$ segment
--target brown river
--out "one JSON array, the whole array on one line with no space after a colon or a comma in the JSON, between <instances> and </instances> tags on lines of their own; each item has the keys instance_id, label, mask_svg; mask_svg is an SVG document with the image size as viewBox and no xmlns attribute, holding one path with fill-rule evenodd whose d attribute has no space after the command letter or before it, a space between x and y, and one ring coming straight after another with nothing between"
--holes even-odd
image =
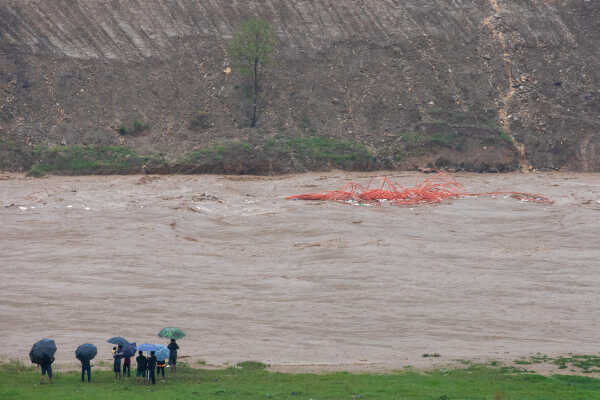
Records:
<instances>
[{"instance_id":1,"label":"brown river","mask_svg":"<svg viewBox=\"0 0 600 400\"><path fill-rule=\"evenodd\" d=\"M45 336L56 340L58 364L74 363L74 349L83 342L99 346L99 359L111 360L107 338L118 334L138 343L166 343L155 335L163 326L180 326L188 335L179 342L184 361L222 365L256 359L283 370L386 370L462 360L512 360L538 352L550 355L573 353L597 354L600 350L600 174L550 173L487 175L453 174L468 192L513 191L541 193L554 200L554 204L534 204L505 196L462 198L431 206L408 207L355 205L331 202L285 200L287 195L336 189L351 181L365 184L378 173L331 172L272 177L226 176L167 176L53 177L33 180L20 175L0 175L0 359L27 359L31 344ZM425 174L389 172L393 180L409 187ZM423 353L440 353L436 360L422 357Z\"/></svg>"}]
</instances>

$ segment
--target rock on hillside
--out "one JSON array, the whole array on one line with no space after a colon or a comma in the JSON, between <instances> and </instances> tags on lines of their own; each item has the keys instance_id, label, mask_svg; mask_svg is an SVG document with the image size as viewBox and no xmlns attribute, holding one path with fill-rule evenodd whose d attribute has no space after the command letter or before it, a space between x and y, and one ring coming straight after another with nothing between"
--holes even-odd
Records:
<instances>
[{"instance_id":1,"label":"rock on hillside","mask_svg":"<svg viewBox=\"0 0 600 400\"><path fill-rule=\"evenodd\" d=\"M279 135L323 135L366 143L382 166L406 168L430 165L479 170L508 170L523 167L600 171L600 1L590 0L166 0L2 0L0 10L0 137L22 145L45 144L124 144L142 152L159 151L174 155L211 143L236 139L251 140ZM224 47L238 24L248 16L261 16L272 22L280 38L276 62L270 66L264 86L263 110L257 131L248 129L243 81L235 70L230 75L223 72L229 64Z\"/></svg>"}]
</instances>

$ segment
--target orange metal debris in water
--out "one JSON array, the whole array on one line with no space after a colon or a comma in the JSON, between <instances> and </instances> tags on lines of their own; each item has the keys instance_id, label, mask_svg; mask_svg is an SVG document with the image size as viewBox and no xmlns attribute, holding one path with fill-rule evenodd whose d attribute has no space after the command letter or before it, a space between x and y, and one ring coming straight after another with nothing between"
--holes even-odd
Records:
<instances>
[{"instance_id":1,"label":"orange metal debris in water","mask_svg":"<svg viewBox=\"0 0 600 400\"><path fill-rule=\"evenodd\" d=\"M464 192L462 185L443 173L416 183L415 187L403 188L386 177L379 178L381 183L379 189L369 189L374 179L365 187L356 183L348 183L340 190L303 194L286 197L291 200L319 200L342 201L354 201L360 203L366 203L384 201L388 201L396 205L406 205L435 204L447 199L471 196L474 197L483 196L508 195L519 200L538 203L553 204L552 200L542 195L519 192L502 192L468 193Z\"/></svg>"}]
</instances>

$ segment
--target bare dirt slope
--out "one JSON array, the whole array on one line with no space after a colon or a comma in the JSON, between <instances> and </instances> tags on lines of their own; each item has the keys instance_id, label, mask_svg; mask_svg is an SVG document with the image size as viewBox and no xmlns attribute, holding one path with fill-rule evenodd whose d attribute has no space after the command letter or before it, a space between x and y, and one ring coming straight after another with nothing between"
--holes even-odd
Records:
<instances>
[{"instance_id":1,"label":"bare dirt slope","mask_svg":"<svg viewBox=\"0 0 600 400\"><path fill-rule=\"evenodd\" d=\"M532 354L597 353L599 348L600 252L598 248L600 201L600 176L563 174L457 175L468 191L515 190L544 193L556 201L554 205L531 204L504 197L459 199L436 206L409 208L354 206L346 204L284 200L286 195L337 188L351 180L367 184L368 175L335 172L270 178L213 176L97 177L30 179L14 176L0 182L0 335L3 339L2 358L26 358L31 344L43 336L56 339L58 363L72 362L75 346L89 341L100 346L100 358L110 358L106 338L119 334L139 343L160 341L155 335L163 326L179 326L189 334L181 343L182 355L216 364L253 359L281 366L315 365L320 369L393 368L430 363L421 354L439 352L443 363L455 359L511 359ZM393 178L406 185L413 184L418 175L406 173Z\"/></svg>"},{"instance_id":2,"label":"bare dirt slope","mask_svg":"<svg viewBox=\"0 0 600 400\"><path fill-rule=\"evenodd\" d=\"M271 20L280 39L276 61L267 73L258 136L318 134L356 140L371 146L381 166L407 168L430 164L478 171L527 167L600 171L600 70L600 2L591 0L407 0L296 0L292 1L88 0L4 0L0 6L0 135L18 144L124 144L142 152L161 151L174 156L195 147L248 136L246 98L238 72L227 75L223 72L230 62L225 53L226 43L240 22L253 15ZM121 137L116 130L122 125L129 127L137 120L151 127L139 137ZM199 113L207 117L204 129L192 123ZM412 143L415 137L424 137L424 142Z\"/></svg>"}]
</instances>

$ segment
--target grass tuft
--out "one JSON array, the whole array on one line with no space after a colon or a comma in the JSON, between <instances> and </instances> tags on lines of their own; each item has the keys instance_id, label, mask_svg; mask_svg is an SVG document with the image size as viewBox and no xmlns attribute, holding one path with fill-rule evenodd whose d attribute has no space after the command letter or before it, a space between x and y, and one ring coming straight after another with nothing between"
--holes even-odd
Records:
<instances>
[{"instance_id":1,"label":"grass tuft","mask_svg":"<svg viewBox=\"0 0 600 400\"><path fill-rule=\"evenodd\" d=\"M123 136L128 135L137 135L149 129L149 125L142 122L138 120L135 120L132 125L131 127L127 127L125 124L121 124L117 130L119 134Z\"/></svg>"},{"instance_id":2,"label":"grass tuft","mask_svg":"<svg viewBox=\"0 0 600 400\"><path fill-rule=\"evenodd\" d=\"M30 364L26 364L20 360L11 360L4 363L0 363L0 372L9 374L14 373L12 374L17 374L36 371L36 367Z\"/></svg>"},{"instance_id":3,"label":"grass tuft","mask_svg":"<svg viewBox=\"0 0 600 400\"><path fill-rule=\"evenodd\" d=\"M581 369L585 373L600 372L600 356L592 355L574 355L567 357L559 357L553 360L553 363L559 366L559 369L566 369L570 365L577 368Z\"/></svg>"},{"instance_id":4,"label":"grass tuft","mask_svg":"<svg viewBox=\"0 0 600 400\"><path fill-rule=\"evenodd\" d=\"M34 156L35 162L28 172L28 176L42 176L49 173L53 173L73 175L98 174L123 174L140 172L144 164L148 161L148 157L142 157L130 149L119 146L86 146L76 145L74 146L37 146L34 150Z\"/></svg>"},{"instance_id":5,"label":"grass tuft","mask_svg":"<svg viewBox=\"0 0 600 400\"><path fill-rule=\"evenodd\" d=\"M269 366L261 362L255 361L243 361L245 362L241 362L236 365L237 368L243 368L249 370L260 370L265 369Z\"/></svg>"}]
</instances>

